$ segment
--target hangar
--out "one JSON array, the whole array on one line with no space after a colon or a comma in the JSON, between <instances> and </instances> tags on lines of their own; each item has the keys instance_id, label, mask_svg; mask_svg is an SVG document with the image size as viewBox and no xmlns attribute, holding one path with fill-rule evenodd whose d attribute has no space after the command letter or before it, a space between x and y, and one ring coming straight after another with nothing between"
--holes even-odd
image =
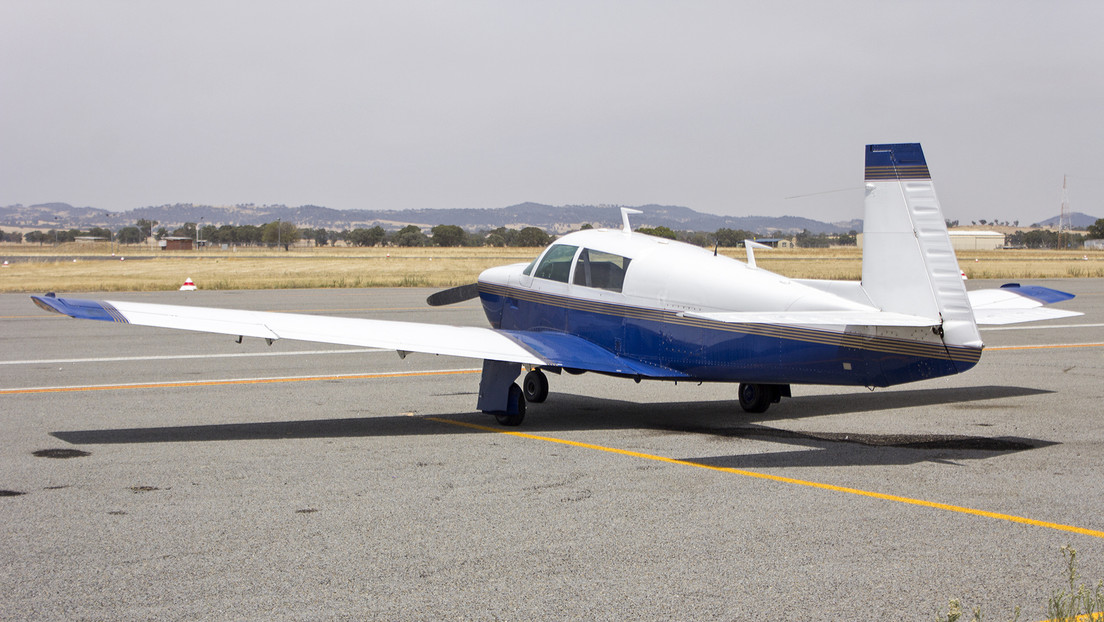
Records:
<instances>
[{"instance_id":1,"label":"hangar","mask_svg":"<svg viewBox=\"0 0 1104 622\"><path fill-rule=\"evenodd\" d=\"M1005 241L1004 234L992 231L951 230L948 231L953 249L957 251L964 250L995 250L1003 248ZM856 241L859 248L863 247L863 233L858 233Z\"/></svg>"},{"instance_id":2,"label":"hangar","mask_svg":"<svg viewBox=\"0 0 1104 622\"><path fill-rule=\"evenodd\" d=\"M995 250L1003 248L1005 241L1005 234L992 231L966 231L949 231L950 239L954 250Z\"/></svg>"}]
</instances>

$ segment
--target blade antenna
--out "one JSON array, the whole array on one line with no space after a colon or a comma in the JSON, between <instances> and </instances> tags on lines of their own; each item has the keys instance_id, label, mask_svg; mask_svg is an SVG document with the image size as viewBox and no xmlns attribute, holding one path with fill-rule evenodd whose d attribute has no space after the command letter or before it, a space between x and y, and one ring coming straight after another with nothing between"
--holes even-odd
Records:
<instances>
[{"instance_id":1,"label":"blade antenna","mask_svg":"<svg viewBox=\"0 0 1104 622\"><path fill-rule=\"evenodd\" d=\"M623 231L626 235L632 232L629 220L629 214L643 214L641 210L625 207L621 207L620 210L622 218L623 227Z\"/></svg>"}]
</instances>

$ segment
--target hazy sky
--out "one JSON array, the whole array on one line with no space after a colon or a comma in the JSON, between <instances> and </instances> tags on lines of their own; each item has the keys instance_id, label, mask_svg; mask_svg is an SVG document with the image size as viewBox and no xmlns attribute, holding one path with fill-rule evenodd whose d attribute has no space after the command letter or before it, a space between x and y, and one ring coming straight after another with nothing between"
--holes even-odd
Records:
<instances>
[{"instance_id":1,"label":"hazy sky","mask_svg":"<svg viewBox=\"0 0 1104 622\"><path fill-rule=\"evenodd\" d=\"M57 201L116 210L169 203L322 205L334 208L492 208L530 201L552 204L673 204L725 215L799 215L830 221L862 217L862 146L874 142L922 142L947 217L968 220L998 217L1027 224L1058 214L1062 176L1069 173L1072 210L1104 215L1104 2L896 2L578 2L474 1L455 2L93 1L3 0L0 4L0 205Z\"/></svg>"}]
</instances>

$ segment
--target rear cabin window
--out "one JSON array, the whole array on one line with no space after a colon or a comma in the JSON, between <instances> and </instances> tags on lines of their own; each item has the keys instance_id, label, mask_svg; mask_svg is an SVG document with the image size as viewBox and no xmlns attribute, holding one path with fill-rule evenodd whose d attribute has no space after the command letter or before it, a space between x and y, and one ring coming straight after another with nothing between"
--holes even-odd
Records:
<instances>
[{"instance_id":1,"label":"rear cabin window","mask_svg":"<svg viewBox=\"0 0 1104 622\"><path fill-rule=\"evenodd\" d=\"M547 251L534 272L535 277L566 283L568 282L572 261L578 247L570 245L554 245Z\"/></svg>"},{"instance_id":2,"label":"rear cabin window","mask_svg":"<svg viewBox=\"0 0 1104 622\"><path fill-rule=\"evenodd\" d=\"M579 255L574 275L574 284L618 292L622 291L625 274L631 259L616 255L584 248Z\"/></svg>"}]
</instances>

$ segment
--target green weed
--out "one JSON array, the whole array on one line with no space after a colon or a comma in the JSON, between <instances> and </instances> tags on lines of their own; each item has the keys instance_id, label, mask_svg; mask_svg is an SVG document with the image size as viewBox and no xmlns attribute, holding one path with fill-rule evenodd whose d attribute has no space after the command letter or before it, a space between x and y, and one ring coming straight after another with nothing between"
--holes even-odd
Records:
<instances>
[{"instance_id":1,"label":"green weed","mask_svg":"<svg viewBox=\"0 0 1104 622\"><path fill-rule=\"evenodd\" d=\"M1065 577L1065 584L1051 595L1047 604L1047 622L1104 622L1104 580L1098 582L1094 588L1078 582L1078 574L1076 566L1076 551L1071 545L1065 545L1060 549L1066 562ZM950 599L947 614L937 614L936 622L968 622L963 618L964 612L961 602L957 599ZM977 607L973 611L969 622L982 622L981 608ZM1018 605L1013 612L1012 622L1019 622L1021 609Z\"/></svg>"}]
</instances>

